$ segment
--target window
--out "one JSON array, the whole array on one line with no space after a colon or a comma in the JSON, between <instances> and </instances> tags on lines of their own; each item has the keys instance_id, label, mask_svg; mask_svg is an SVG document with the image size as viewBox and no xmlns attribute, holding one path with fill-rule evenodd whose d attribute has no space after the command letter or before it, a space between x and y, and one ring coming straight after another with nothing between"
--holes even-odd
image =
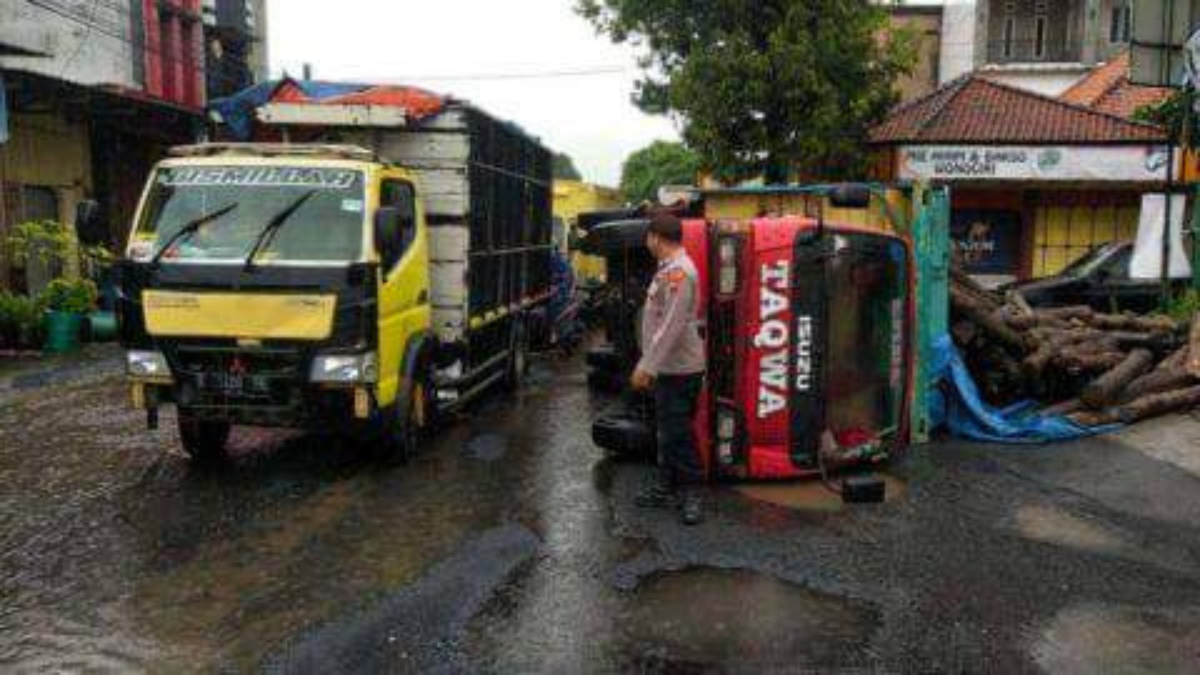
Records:
<instances>
[{"instance_id":1,"label":"window","mask_svg":"<svg viewBox=\"0 0 1200 675\"><path fill-rule=\"evenodd\" d=\"M1014 47L1016 23L1016 19L1010 16L1005 19L1003 27L1003 56L1006 58L1012 58L1014 55Z\"/></svg>"},{"instance_id":2,"label":"window","mask_svg":"<svg viewBox=\"0 0 1200 675\"><path fill-rule=\"evenodd\" d=\"M381 184L380 207L394 207L399 213L398 230L385 232L384 250L385 258L383 262L385 269L389 269L397 263L414 238L416 221L415 191L411 183L395 180L386 180Z\"/></svg>"},{"instance_id":3,"label":"window","mask_svg":"<svg viewBox=\"0 0 1200 675\"><path fill-rule=\"evenodd\" d=\"M1045 16L1037 16L1035 19L1034 44L1034 58L1043 60L1046 56L1046 38L1047 20Z\"/></svg>"},{"instance_id":4,"label":"window","mask_svg":"<svg viewBox=\"0 0 1200 675\"><path fill-rule=\"evenodd\" d=\"M1109 38L1110 43L1126 43L1130 41L1131 25L1131 8L1129 4L1117 5L1112 9Z\"/></svg>"},{"instance_id":5,"label":"window","mask_svg":"<svg viewBox=\"0 0 1200 675\"><path fill-rule=\"evenodd\" d=\"M244 262L268 224L277 218L284 217L273 235L264 240L255 258L260 264L303 263L341 264L359 261L363 256L364 196L362 172L343 169L282 166L181 166L162 168L156 175L138 229L138 241L155 243L139 253L148 257L170 242L170 247L162 254L164 260L187 263ZM180 234L185 226L201 218L202 225L190 234Z\"/></svg>"}]
</instances>

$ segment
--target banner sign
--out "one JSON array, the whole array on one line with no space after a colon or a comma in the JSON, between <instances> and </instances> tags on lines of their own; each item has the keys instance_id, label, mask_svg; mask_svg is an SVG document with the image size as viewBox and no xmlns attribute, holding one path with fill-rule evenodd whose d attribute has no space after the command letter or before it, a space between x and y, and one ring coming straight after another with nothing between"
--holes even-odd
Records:
<instances>
[{"instance_id":1,"label":"banner sign","mask_svg":"<svg viewBox=\"0 0 1200 675\"><path fill-rule=\"evenodd\" d=\"M169 187L296 187L337 190L354 187L362 176L360 172L348 169L300 167L245 167L202 166L192 167L167 168L160 171L157 178L158 184Z\"/></svg>"},{"instance_id":2,"label":"banner sign","mask_svg":"<svg viewBox=\"0 0 1200 675\"><path fill-rule=\"evenodd\" d=\"M903 146L899 149L898 174L900 179L937 180L1031 180L1054 181L1165 182L1169 152L1167 146L1103 146Z\"/></svg>"}]
</instances>

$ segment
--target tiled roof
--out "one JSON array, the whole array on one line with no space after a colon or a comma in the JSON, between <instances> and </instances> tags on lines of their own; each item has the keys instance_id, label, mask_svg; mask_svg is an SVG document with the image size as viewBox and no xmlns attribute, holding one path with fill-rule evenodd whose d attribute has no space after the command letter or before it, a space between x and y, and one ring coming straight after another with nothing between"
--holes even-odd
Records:
<instances>
[{"instance_id":1,"label":"tiled roof","mask_svg":"<svg viewBox=\"0 0 1200 675\"><path fill-rule=\"evenodd\" d=\"M1067 102L1082 105L1098 111L1131 119L1139 107L1160 102L1171 96L1172 90L1168 88L1143 86L1132 84L1128 78L1130 63L1129 51L1125 51L1105 64L1096 68L1061 95L1061 99Z\"/></svg>"},{"instance_id":2,"label":"tiled roof","mask_svg":"<svg viewBox=\"0 0 1200 675\"><path fill-rule=\"evenodd\" d=\"M1053 143L1072 144L1151 142L1163 140L1165 134L1159 127L1135 121L991 80L975 72L958 78L924 97L896 108L886 120L872 130L870 138L873 143L952 143L1019 144Z\"/></svg>"}]
</instances>

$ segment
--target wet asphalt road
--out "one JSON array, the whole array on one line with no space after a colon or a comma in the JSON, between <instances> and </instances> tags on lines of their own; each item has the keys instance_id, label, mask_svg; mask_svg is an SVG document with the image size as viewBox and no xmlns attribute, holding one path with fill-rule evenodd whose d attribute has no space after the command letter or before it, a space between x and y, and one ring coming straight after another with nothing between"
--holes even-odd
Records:
<instances>
[{"instance_id":1,"label":"wet asphalt road","mask_svg":"<svg viewBox=\"0 0 1200 675\"><path fill-rule=\"evenodd\" d=\"M238 432L236 465L220 472L193 469L174 450L173 420L165 415L161 432L145 432L140 416L127 410L120 381L110 377L0 396L0 671L121 671L660 672L857 670L891 672L1198 672L1200 656L1200 421L1174 417L1103 438L1050 448L1017 449L940 443L914 452L894 468L889 504L842 508L814 485L713 490L707 524L685 531L667 513L638 511L629 504L645 472L640 465L606 458L589 443L589 418L608 402L589 393L577 363L541 362L519 398L492 400L442 431L410 466L364 463L329 438L258 431Z\"/></svg>"}]
</instances>

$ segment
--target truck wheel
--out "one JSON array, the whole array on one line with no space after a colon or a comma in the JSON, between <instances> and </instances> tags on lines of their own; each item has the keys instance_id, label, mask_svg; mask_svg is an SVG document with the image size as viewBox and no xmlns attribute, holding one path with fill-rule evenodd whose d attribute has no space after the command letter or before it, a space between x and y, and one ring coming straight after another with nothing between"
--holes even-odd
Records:
<instances>
[{"instance_id":1,"label":"truck wheel","mask_svg":"<svg viewBox=\"0 0 1200 675\"><path fill-rule=\"evenodd\" d=\"M178 431L184 451L195 461L206 464L219 464L228 460L227 444L232 426L227 422L201 421L181 412L178 415Z\"/></svg>"},{"instance_id":2,"label":"truck wheel","mask_svg":"<svg viewBox=\"0 0 1200 675\"><path fill-rule=\"evenodd\" d=\"M509 391L516 391L521 387L528 370L528 340L523 326L518 326L514 335L504 379L504 388Z\"/></svg>"},{"instance_id":3,"label":"truck wheel","mask_svg":"<svg viewBox=\"0 0 1200 675\"><path fill-rule=\"evenodd\" d=\"M381 450L382 459L392 460L406 463L417 454L421 440L430 426L432 419L430 404L430 392L427 381L418 381L414 386L408 398L407 409L402 415L398 414L387 422L378 446Z\"/></svg>"}]
</instances>

